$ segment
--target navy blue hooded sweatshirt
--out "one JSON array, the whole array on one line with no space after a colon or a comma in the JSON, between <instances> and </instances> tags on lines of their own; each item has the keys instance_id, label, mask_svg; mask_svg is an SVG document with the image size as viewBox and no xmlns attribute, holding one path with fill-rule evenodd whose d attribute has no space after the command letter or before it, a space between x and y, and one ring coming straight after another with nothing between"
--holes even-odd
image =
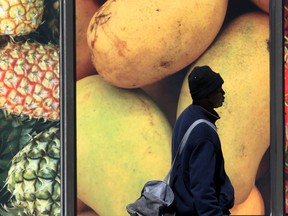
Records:
<instances>
[{"instance_id":1,"label":"navy blue hooded sweatshirt","mask_svg":"<svg viewBox=\"0 0 288 216\"><path fill-rule=\"evenodd\" d=\"M230 210L234 204L234 189L224 169L224 161L219 137L212 127L205 123L200 123L194 128L189 136L185 147L180 157L178 157L170 176L170 183L175 195L175 203L176 211L178 216L219 216L228 215ZM205 109L198 105L189 105L178 118L173 129L172 144L172 159L174 159L176 153L181 140L187 130L193 122L199 119L204 119L209 121L214 124L219 117L217 113L210 113Z\"/></svg>"}]
</instances>

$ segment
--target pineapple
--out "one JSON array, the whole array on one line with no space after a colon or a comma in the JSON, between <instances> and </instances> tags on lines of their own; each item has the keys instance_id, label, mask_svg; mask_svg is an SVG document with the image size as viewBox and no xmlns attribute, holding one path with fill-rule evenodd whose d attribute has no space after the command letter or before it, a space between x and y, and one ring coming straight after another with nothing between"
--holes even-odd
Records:
<instances>
[{"instance_id":1,"label":"pineapple","mask_svg":"<svg viewBox=\"0 0 288 216\"><path fill-rule=\"evenodd\" d=\"M4 187L5 179L7 178L9 166L11 160L18 152L21 149L30 141L32 135L36 133L40 133L42 131L53 126L59 125L59 122L51 121L45 121L42 119L34 119L24 115L18 116L10 114L0 109L0 203L5 204L10 196L9 192Z\"/></svg>"},{"instance_id":2,"label":"pineapple","mask_svg":"<svg viewBox=\"0 0 288 216\"><path fill-rule=\"evenodd\" d=\"M60 215L60 156L59 123L60 106L59 99L59 87L60 83L59 74L59 21L60 13L59 0L0 0L0 129L0 215L26 215ZM7 43L8 37L12 42Z\"/></svg>"},{"instance_id":3,"label":"pineapple","mask_svg":"<svg viewBox=\"0 0 288 216\"><path fill-rule=\"evenodd\" d=\"M9 35L13 36L18 35L25 35L31 32L36 30L42 20L44 8L44 0L0 0L0 35Z\"/></svg>"},{"instance_id":4,"label":"pineapple","mask_svg":"<svg viewBox=\"0 0 288 216\"><path fill-rule=\"evenodd\" d=\"M59 43L60 25L60 9L59 0L46 0L44 14L43 20L43 24L39 26L38 32L39 31L41 34L43 31L43 35L45 35L46 40L48 39L51 43L51 41L58 44Z\"/></svg>"},{"instance_id":5,"label":"pineapple","mask_svg":"<svg viewBox=\"0 0 288 216\"><path fill-rule=\"evenodd\" d=\"M11 202L14 207L15 208L7 209L8 212L22 208L21 211L27 215L43 216L47 215L51 215L55 216L60 215L60 201L61 197L60 192L60 136L59 127L52 127L41 132L32 138L30 142L21 150L16 154L12 160L6 183L8 189L12 195Z\"/></svg>"},{"instance_id":6,"label":"pineapple","mask_svg":"<svg viewBox=\"0 0 288 216\"><path fill-rule=\"evenodd\" d=\"M8 43L0 49L0 108L17 115L23 114L35 118L42 118L47 120L58 121L59 119L60 108L59 95L59 50L58 46L51 44L41 44L37 42L30 43L26 42L24 43Z\"/></svg>"}]
</instances>

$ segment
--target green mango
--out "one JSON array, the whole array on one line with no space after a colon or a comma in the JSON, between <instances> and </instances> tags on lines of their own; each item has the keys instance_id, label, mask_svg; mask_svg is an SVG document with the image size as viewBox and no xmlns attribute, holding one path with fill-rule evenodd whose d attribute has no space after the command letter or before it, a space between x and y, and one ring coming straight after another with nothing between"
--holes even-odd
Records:
<instances>
[{"instance_id":1,"label":"green mango","mask_svg":"<svg viewBox=\"0 0 288 216\"><path fill-rule=\"evenodd\" d=\"M171 162L171 126L168 120L152 100L142 90L128 90L115 87L103 81L99 75L92 75L79 80L76 85L77 105L77 191L79 199L81 200L101 216L118 216L128 215L126 209L126 205L134 201L138 198L145 183L150 180L159 180L163 179L169 170Z\"/></svg>"}]
</instances>

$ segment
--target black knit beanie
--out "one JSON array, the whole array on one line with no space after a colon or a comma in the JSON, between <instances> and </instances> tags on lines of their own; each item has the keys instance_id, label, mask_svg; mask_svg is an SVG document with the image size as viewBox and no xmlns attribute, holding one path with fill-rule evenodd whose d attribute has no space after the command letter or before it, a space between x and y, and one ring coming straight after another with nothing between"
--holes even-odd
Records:
<instances>
[{"instance_id":1,"label":"black knit beanie","mask_svg":"<svg viewBox=\"0 0 288 216\"><path fill-rule=\"evenodd\" d=\"M189 87L191 96L193 100L201 99L206 97L221 87L224 82L224 81L219 74L214 72L209 66L196 66L189 75L188 78Z\"/></svg>"}]
</instances>

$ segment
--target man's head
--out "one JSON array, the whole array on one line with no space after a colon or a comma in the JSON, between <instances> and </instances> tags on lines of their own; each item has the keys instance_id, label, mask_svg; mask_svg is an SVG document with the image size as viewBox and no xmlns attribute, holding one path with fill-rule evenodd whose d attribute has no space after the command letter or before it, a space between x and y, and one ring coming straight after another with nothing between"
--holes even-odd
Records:
<instances>
[{"instance_id":1,"label":"man's head","mask_svg":"<svg viewBox=\"0 0 288 216\"><path fill-rule=\"evenodd\" d=\"M224 81L220 75L212 70L209 66L196 66L189 75L188 78L189 87L191 96L193 100L194 101L207 100L212 103L217 103L218 100L220 104L212 104L210 105L214 108L221 106L223 102L224 98L223 96L225 93L222 88L222 83L223 85Z\"/></svg>"}]
</instances>

